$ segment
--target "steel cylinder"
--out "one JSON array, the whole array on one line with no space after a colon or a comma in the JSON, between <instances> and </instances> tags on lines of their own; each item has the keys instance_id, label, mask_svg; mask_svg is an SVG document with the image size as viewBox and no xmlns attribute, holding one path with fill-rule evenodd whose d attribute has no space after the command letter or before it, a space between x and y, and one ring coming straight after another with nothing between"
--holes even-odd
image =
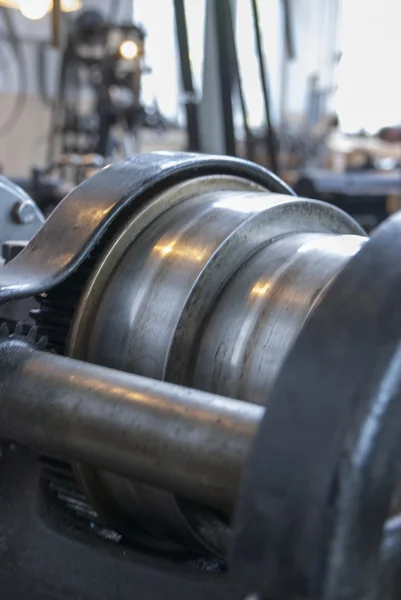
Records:
<instances>
[{"instance_id":1,"label":"steel cylinder","mask_svg":"<svg viewBox=\"0 0 401 600\"><path fill-rule=\"evenodd\" d=\"M346 236L325 234L297 233L281 238L260 249L241 266L221 292L205 324L194 353L195 357L193 375L186 383L196 388L246 400L265 406L272 386L289 350L309 313L320 300L330 282L352 255L358 251L364 239L357 236Z\"/></svg>"},{"instance_id":2,"label":"steel cylinder","mask_svg":"<svg viewBox=\"0 0 401 600\"><path fill-rule=\"evenodd\" d=\"M209 176L191 179L158 194L125 224L103 253L90 277L77 308L70 332L68 350L70 356L106 366L266 406L275 378L308 315L337 274L366 240L360 227L346 214L331 206L316 201L271 193L240 177ZM157 523L169 534L183 530L183 521L188 522L188 511L183 516L181 499L102 470L95 473L80 463L77 468L82 483L93 502L108 496L107 507L100 502L99 508L106 511L109 519L120 522ZM200 532L190 524L191 534L199 537Z\"/></svg>"},{"instance_id":3,"label":"steel cylinder","mask_svg":"<svg viewBox=\"0 0 401 600\"><path fill-rule=\"evenodd\" d=\"M344 213L323 203L267 193L260 190L240 190L247 184L231 179L216 177L190 181L155 198L149 206L127 224L104 254L93 274L79 305L70 335L69 354L74 357L158 379L166 380L264 404L278 370L313 305L345 263L356 253L365 239L358 225ZM249 386L234 384L250 367ZM266 375L259 381L261 369Z\"/></svg>"},{"instance_id":4,"label":"steel cylinder","mask_svg":"<svg viewBox=\"0 0 401 600\"><path fill-rule=\"evenodd\" d=\"M40 328L50 336L50 344L68 356L96 366L26 354L19 373L11 362L9 367L21 398L3 381L2 390L17 401L3 406L3 432L17 432L19 438L68 459L89 503L110 527L142 544L195 549L224 553L231 513L254 425L241 430L246 409L258 415L267 406L277 377L298 334L348 260L356 254L366 238L360 227L345 213L325 203L294 197L285 185L263 169L238 160L167 154L139 156L109 167L80 185L60 206L20 256L5 267L1 290L3 298L43 292L42 308L35 314ZM43 419L35 423L33 414L42 410ZM180 384L182 388L172 388L161 383ZM208 402L219 394L218 405ZM151 384L137 377L151 378Z\"/></svg>"},{"instance_id":5,"label":"steel cylinder","mask_svg":"<svg viewBox=\"0 0 401 600\"><path fill-rule=\"evenodd\" d=\"M1 388L0 415L0 439L9 439L33 447L41 452L69 460L85 461L94 466L101 467L157 487L224 510L231 510L236 500L242 471L257 426L264 411L258 406L165 383L34 350L23 341L7 339L0 342L0 366Z\"/></svg>"}]
</instances>

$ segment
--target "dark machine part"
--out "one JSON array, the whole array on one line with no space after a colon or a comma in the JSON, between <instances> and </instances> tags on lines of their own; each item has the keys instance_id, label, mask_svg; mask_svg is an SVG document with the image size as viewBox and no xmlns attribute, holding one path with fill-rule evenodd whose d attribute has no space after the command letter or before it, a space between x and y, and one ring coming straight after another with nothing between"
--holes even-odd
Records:
<instances>
[{"instance_id":1,"label":"dark machine part","mask_svg":"<svg viewBox=\"0 0 401 600\"><path fill-rule=\"evenodd\" d=\"M54 209L68 193L72 191L74 187L98 170L109 164L102 156L95 154L68 154L66 155L60 155L59 158L43 168L33 168L29 177L23 177L13 178L13 182L25 190L31 197L46 217L48 217Z\"/></svg>"},{"instance_id":2,"label":"dark machine part","mask_svg":"<svg viewBox=\"0 0 401 600\"><path fill-rule=\"evenodd\" d=\"M13 182L22 188L33 200L45 216L48 216L67 194L75 187L62 178L48 175L40 169L33 169L30 177L23 177L13 178ZM74 173L76 179L77 173ZM60 168L64 169L64 165Z\"/></svg>"},{"instance_id":3,"label":"dark machine part","mask_svg":"<svg viewBox=\"0 0 401 600\"><path fill-rule=\"evenodd\" d=\"M223 0L219 2L215 0L214 5L216 32L216 41L218 49L218 60L221 102L221 113L223 121L224 141L224 145L226 153L231 156L236 156L236 144L234 126L233 101L234 75L234 66L232 52L232 46L230 42L232 37L231 14L231 6L229 0Z\"/></svg>"},{"instance_id":4,"label":"dark machine part","mask_svg":"<svg viewBox=\"0 0 401 600\"><path fill-rule=\"evenodd\" d=\"M30 240L37 233L43 224L45 219L41 211L31 197L20 187L5 177L0 176L0 220L1 224L0 237L0 246L9 241Z\"/></svg>"},{"instance_id":5,"label":"dark machine part","mask_svg":"<svg viewBox=\"0 0 401 600\"><path fill-rule=\"evenodd\" d=\"M131 23L115 25L107 23L99 12L93 9L87 9L79 14L72 26L63 56L60 77L58 99L54 106L51 138L49 143L48 162L52 163L57 155L56 142L60 137L61 143L60 150L62 154L99 154L104 157L113 155L115 142L111 134L112 127L118 123L126 132L134 133L138 125L146 116L140 101L142 73L147 70L144 64L144 46L145 34L143 30ZM80 100L85 89L90 91L96 98L93 108L89 113L80 106ZM121 53L122 44L127 41L133 44L136 51L132 56L126 57Z\"/></svg>"},{"instance_id":6,"label":"dark machine part","mask_svg":"<svg viewBox=\"0 0 401 600\"><path fill-rule=\"evenodd\" d=\"M291 9L291 4L289 0L282 0L282 6L283 10L285 41L285 46L286 56L288 60L294 59L296 56L295 42L294 38L293 23Z\"/></svg>"},{"instance_id":7,"label":"dark machine part","mask_svg":"<svg viewBox=\"0 0 401 600\"><path fill-rule=\"evenodd\" d=\"M399 504L395 502L400 460L399 374L401 217L391 219L369 240L355 221L335 207L316 201L294 197L287 187L264 169L240 160L195 155L161 153L139 156L104 169L77 187L53 213L36 236L0 273L0 297L3 302L40 293L41 308L34 313L39 327L29 331L0 329L0 438L4 440L0 482L2 517L0 553L0 589L13 598L164 598L312 599L347 600L399 598L400 531ZM59 355L42 351L45 342L48 351L57 346Z\"/></svg>"},{"instance_id":8,"label":"dark machine part","mask_svg":"<svg viewBox=\"0 0 401 600\"><path fill-rule=\"evenodd\" d=\"M255 144L254 135L249 124L248 110L244 90L243 88L238 55L235 37L234 26L231 9L227 13L228 38L232 48L232 58L234 66L242 115L244 129L246 142L246 159L253 161L255 157Z\"/></svg>"},{"instance_id":9,"label":"dark machine part","mask_svg":"<svg viewBox=\"0 0 401 600\"><path fill-rule=\"evenodd\" d=\"M237 94L244 128L245 142L245 155L248 160L253 160L256 154L256 145L257 141L255 132L250 128L244 90L243 90L235 31L233 11L230 0L216 0L211 4L214 14L213 24L214 22L217 52L217 66L219 75L221 111L225 153L231 156L237 156L237 145L234 114L234 98ZM259 72L264 107L266 131L263 135L263 143L266 148L266 163L276 174L279 169L277 137L273 125L270 104L269 84L259 20L259 9L257 1L250 2ZM186 69L185 64L181 62L182 72ZM284 5L284 15L286 10Z\"/></svg>"},{"instance_id":10,"label":"dark machine part","mask_svg":"<svg viewBox=\"0 0 401 600\"><path fill-rule=\"evenodd\" d=\"M1 264L7 263L17 256L31 238L37 233L44 223L44 216L39 207L27 193L19 186L5 177L0 176L0 243L2 251ZM0 305L0 321L4 321L13 326L19 321L27 327L31 327L34 323L28 312L38 306L33 297L16 300L11 300Z\"/></svg>"},{"instance_id":11,"label":"dark machine part","mask_svg":"<svg viewBox=\"0 0 401 600\"><path fill-rule=\"evenodd\" d=\"M52 43L53 47L57 48L61 48L61 20L62 16L61 5L61 0L53 0L52 13Z\"/></svg>"},{"instance_id":12,"label":"dark machine part","mask_svg":"<svg viewBox=\"0 0 401 600\"><path fill-rule=\"evenodd\" d=\"M266 139L267 155L269 159L269 164L273 172L277 173L279 169L278 158L278 152L276 136L273 126L270 104L268 79L266 70L265 59L262 44L262 40L259 15L258 0L251 0L253 22L258 60L260 76L263 98L266 123Z\"/></svg>"},{"instance_id":13,"label":"dark machine part","mask_svg":"<svg viewBox=\"0 0 401 600\"><path fill-rule=\"evenodd\" d=\"M338 173L321 169L308 169L303 172L294 189L300 195L319 199L330 203L344 210L360 223L368 233L389 216L387 209L387 198L392 195L399 196L401 192L401 177L399 171L387 172L381 172L373 169Z\"/></svg>"},{"instance_id":14,"label":"dark machine part","mask_svg":"<svg viewBox=\"0 0 401 600\"><path fill-rule=\"evenodd\" d=\"M199 123L196 93L193 82L188 36L187 25L184 0L174 0L174 7L176 30L180 60L182 84L185 96L184 97L185 101L188 141L188 150L195 152L200 151Z\"/></svg>"},{"instance_id":15,"label":"dark machine part","mask_svg":"<svg viewBox=\"0 0 401 600\"><path fill-rule=\"evenodd\" d=\"M397 215L386 222L348 263L333 282L325 297L301 332L276 382L267 414L259 430L248 474L243 483L243 499L238 511L237 545L233 555L233 564L244 577L256 582L255 574L259 571L256 587L263 597L321 597L330 599L347 598L400 598L399 574L388 580L388 573L395 565L389 557L388 544L393 546L400 531L399 504L391 501L398 496L400 455L400 337L401 329L399 303L401 281L398 257L401 249L401 217ZM254 546L260 549L259 559L244 550L251 539ZM283 440L296 440L299 453L294 454ZM267 486L259 485L262 473L270 472ZM285 502L278 501L284 492Z\"/></svg>"}]
</instances>

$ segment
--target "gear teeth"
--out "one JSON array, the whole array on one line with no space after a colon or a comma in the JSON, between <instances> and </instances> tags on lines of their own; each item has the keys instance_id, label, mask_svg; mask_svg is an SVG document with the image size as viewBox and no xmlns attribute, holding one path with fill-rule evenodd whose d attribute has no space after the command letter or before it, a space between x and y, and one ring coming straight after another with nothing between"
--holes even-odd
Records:
<instances>
[{"instance_id":1,"label":"gear teeth","mask_svg":"<svg viewBox=\"0 0 401 600\"><path fill-rule=\"evenodd\" d=\"M26 336L26 338L29 342L34 343L36 343L38 329L37 326L33 326L28 332Z\"/></svg>"},{"instance_id":2,"label":"gear teeth","mask_svg":"<svg viewBox=\"0 0 401 600\"><path fill-rule=\"evenodd\" d=\"M48 343L48 338L45 336L41 336L37 342L36 343L36 348L39 350L43 350L47 347ZM56 353L55 350L54 353Z\"/></svg>"},{"instance_id":3,"label":"gear teeth","mask_svg":"<svg viewBox=\"0 0 401 600\"><path fill-rule=\"evenodd\" d=\"M15 327L14 331L14 335L17 336L24 336L24 333L23 326L22 322L18 322Z\"/></svg>"},{"instance_id":4,"label":"gear teeth","mask_svg":"<svg viewBox=\"0 0 401 600\"><path fill-rule=\"evenodd\" d=\"M39 304L39 309L33 309L30 313L38 326L40 335L45 335L48 340L47 352L54 350L57 354L66 355L66 345L71 324L76 308L79 303L82 293L98 261L104 250L113 240L123 221L113 223L102 239L86 258L77 270L64 281L54 288L35 297Z\"/></svg>"},{"instance_id":5,"label":"gear teeth","mask_svg":"<svg viewBox=\"0 0 401 600\"><path fill-rule=\"evenodd\" d=\"M18 322L15 326L14 330L10 330L8 323L2 322L0 325L0 340L13 339L19 339L26 342L28 344L38 350L45 350L48 344L48 338L44 335L38 335L38 329L37 325L30 327L28 331L27 328L22 322Z\"/></svg>"},{"instance_id":6,"label":"gear teeth","mask_svg":"<svg viewBox=\"0 0 401 600\"><path fill-rule=\"evenodd\" d=\"M10 334L10 330L7 324L3 322L0 326L0 338L7 338Z\"/></svg>"}]
</instances>

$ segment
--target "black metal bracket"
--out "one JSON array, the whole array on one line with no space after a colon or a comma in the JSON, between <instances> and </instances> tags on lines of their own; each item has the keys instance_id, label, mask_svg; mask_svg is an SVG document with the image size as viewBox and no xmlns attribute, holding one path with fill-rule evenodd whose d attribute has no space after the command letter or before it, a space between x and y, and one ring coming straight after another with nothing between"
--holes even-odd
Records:
<instances>
[{"instance_id":1,"label":"black metal bracket","mask_svg":"<svg viewBox=\"0 0 401 600\"><path fill-rule=\"evenodd\" d=\"M266 169L245 161L231 158L183 153L160 152L151 154L138 155L107 167L82 183L65 198L51 215L37 234L17 257L0 270L0 303L15 298L27 297L50 289L62 282L74 272L100 241L107 230L129 216L156 193L175 184L193 177L221 174L247 178L273 192L293 195L292 190Z\"/></svg>"}]
</instances>

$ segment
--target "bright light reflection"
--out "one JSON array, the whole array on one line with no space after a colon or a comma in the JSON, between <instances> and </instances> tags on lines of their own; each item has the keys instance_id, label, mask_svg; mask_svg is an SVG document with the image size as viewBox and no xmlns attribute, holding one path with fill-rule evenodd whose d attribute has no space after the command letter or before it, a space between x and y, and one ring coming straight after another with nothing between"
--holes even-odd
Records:
<instances>
[{"instance_id":1,"label":"bright light reflection","mask_svg":"<svg viewBox=\"0 0 401 600\"><path fill-rule=\"evenodd\" d=\"M52 8L52 0L20 0L19 5L20 11L23 16L31 20L38 20L44 17Z\"/></svg>"},{"instance_id":2,"label":"bright light reflection","mask_svg":"<svg viewBox=\"0 0 401 600\"><path fill-rule=\"evenodd\" d=\"M261 282L257 282L252 288L250 293L251 295L264 296L271 286L270 282L267 282L262 285Z\"/></svg>"},{"instance_id":3,"label":"bright light reflection","mask_svg":"<svg viewBox=\"0 0 401 600\"><path fill-rule=\"evenodd\" d=\"M120 49L120 53L121 57L127 60L133 60L138 54L138 45L132 40L126 40L121 44Z\"/></svg>"}]
</instances>

